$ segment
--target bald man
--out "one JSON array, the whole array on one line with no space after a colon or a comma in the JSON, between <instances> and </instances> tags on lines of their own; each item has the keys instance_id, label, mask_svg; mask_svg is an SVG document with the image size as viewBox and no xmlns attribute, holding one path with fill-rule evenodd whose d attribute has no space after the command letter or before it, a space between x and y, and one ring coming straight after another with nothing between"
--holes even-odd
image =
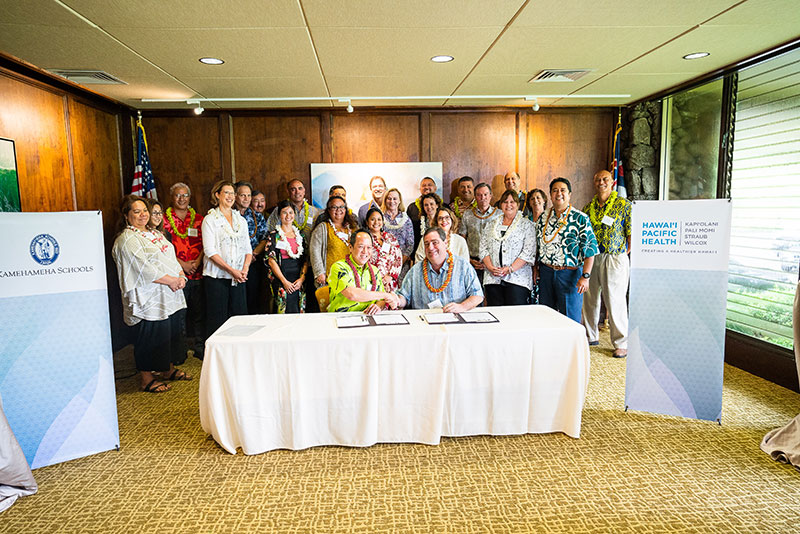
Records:
<instances>
[{"instance_id":1,"label":"bald man","mask_svg":"<svg viewBox=\"0 0 800 534\"><path fill-rule=\"evenodd\" d=\"M627 354L628 314L626 297L629 280L630 264L629 259L631 236L631 203L626 199L617 196L617 192L613 190L613 177L609 171L601 170L594 177L595 195L590 203L585 206L583 210L589 216L598 244L599 254L595 257L588 289L583 300L582 319L586 329L590 345L596 345L599 341L598 324L601 298L605 303L609 318L614 357L623 359Z\"/></svg>"}]
</instances>

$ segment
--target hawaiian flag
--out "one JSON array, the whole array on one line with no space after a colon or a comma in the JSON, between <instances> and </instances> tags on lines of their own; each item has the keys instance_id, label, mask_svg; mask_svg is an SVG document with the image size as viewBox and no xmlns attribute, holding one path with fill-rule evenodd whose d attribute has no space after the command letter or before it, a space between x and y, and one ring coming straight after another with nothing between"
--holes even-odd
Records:
<instances>
[{"instance_id":1,"label":"hawaiian flag","mask_svg":"<svg viewBox=\"0 0 800 534\"><path fill-rule=\"evenodd\" d=\"M620 115L615 129L613 146L614 158L612 165L612 169L614 181L613 187L616 188L619 197L627 198L627 194L624 179L623 164L621 158L621 145L620 140L622 128Z\"/></svg>"},{"instance_id":2,"label":"hawaiian flag","mask_svg":"<svg viewBox=\"0 0 800 534\"><path fill-rule=\"evenodd\" d=\"M157 199L157 193L148 154L145 132L140 118L137 122L137 157L131 194L150 198Z\"/></svg>"}]
</instances>

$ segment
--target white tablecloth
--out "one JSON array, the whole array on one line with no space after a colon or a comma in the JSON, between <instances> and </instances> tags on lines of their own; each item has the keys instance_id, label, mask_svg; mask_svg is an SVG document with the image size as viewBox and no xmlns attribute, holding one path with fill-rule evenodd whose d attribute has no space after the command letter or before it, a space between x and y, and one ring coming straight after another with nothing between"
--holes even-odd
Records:
<instances>
[{"instance_id":1,"label":"white tablecloth","mask_svg":"<svg viewBox=\"0 0 800 534\"><path fill-rule=\"evenodd\" d=\"M0 512L7 510L20 497L34 494L38 491L38 487L22 450L12 430L4 413L1 398L0 399Z\"/></svg>"},{"instance_id":2,"label":"white tablecloth","mask_svg":"<svg viewBox=\"0 0 800 534\"><path fill-rule=\"evenodd\" d=\"M580 433L581 415L589 377L589 351L583 326L543 306L485 307L499 319L500 323L432 326L419 319L424 310L403 310L411 325L336 329L335 314L236 316L230 319L207 341L200 385L200 413L202 426L224 449L234 454L239 446L247 454L256 454L275 449L300 449L321 445L367 446L380 442L410 442L438 444L442 436L490 435L561 432L578 439ZM258 331L245 336L225 335L231 327L244 325L262 326Z\"/></svg>"}]
</instances>

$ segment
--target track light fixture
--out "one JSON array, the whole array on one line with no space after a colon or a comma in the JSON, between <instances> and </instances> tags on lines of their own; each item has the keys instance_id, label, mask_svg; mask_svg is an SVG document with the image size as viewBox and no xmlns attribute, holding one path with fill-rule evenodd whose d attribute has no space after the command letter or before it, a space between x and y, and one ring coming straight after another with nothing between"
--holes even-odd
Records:
<instances>
[{"instance_id":1,"label":"track light fixture","mask_svg":"<svg viewBox=\"0 0 800 534\"><path fill-rule=\"evenodd\" d=\"M352 113L354 110L350 99L338 99L339 103L347 103L347 105L346 109L348 113Z\"/></svg>"},{"instance_id":2,"label":"track light fixture","mask_svg":"<svg viewBox=\"0 0 800 534\"><path fill-rule=\"evenodd\" d=\"M194 114L196 115L200 115L204 112L204 108L201 105L199 100L186 100L187 104L196 106L193 110Z\"/></svg>"}]
</instances>

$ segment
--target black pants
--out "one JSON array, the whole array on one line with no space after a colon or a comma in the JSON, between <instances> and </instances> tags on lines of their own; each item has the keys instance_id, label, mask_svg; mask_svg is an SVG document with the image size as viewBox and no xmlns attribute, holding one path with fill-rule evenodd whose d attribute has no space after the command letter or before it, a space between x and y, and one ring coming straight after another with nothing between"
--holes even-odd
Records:
<instances>
[{"instance_id":1,"label":"black pants","mask_svg":"<svg viewBox=\"0 0 800 534\"><path fill-rule=\"evenodd\" d=\"M187 305L184 335L187 343L187 349L193 349L198 356L202 355L204 340L206 335L205 320L206 311L205 298L203 283L203 279L198 280L187 280L186 285L183 290Z\"/></svg>"},{"instance_id":2,"label":"black pants","mask_svg":"<svg viewBox=\"0 0 800 534\"><path fill-rule=\"evenodd\" d=\"M251 315L265 313L266 309L266 303L263 296L263 290L262 286L265 284L266 276L266 271L263 262L260 258L254 258L249 267L246 285L247 313Z\"/></svg>"},{"instance_id":3,"label":"black pants","mask_svg":"<svg viewBox=\"0 0 800 534\"><path fill-rule=\"evenodd\" d=\"M232 285L232 279L204 277L204 281L206 300L206 338L210 337L229 317L236 315L247 315L246 291L244 284Z\"/></svg>"},{"instance_id":4,"label":"black pants","mask_svg":"<svg viewBox=\"0 0 800 534\"><path fill-rule=\"evenodd\" d=\"M154 371L163 372L169 370L170 364L180 360L181 355L185 360L184 342L182 334L185 310L179 310L166 319L158 321L151 321L143 320L135 326L136 330L136 339L134 345L134 355L136 366L139 371Z\"/></svg>"},{"instance_id":5,"label":"black pants","mask_svg":"<svg viewBox=\"0 0 800 534\"><path fill-rule=\"evenodd\" d=\"M484 288L488 306L523 305L528 304L528 300L531 292L526 288L522 286L501 281L499 284L486 284Z\"/></svg>"}]
</instances>

